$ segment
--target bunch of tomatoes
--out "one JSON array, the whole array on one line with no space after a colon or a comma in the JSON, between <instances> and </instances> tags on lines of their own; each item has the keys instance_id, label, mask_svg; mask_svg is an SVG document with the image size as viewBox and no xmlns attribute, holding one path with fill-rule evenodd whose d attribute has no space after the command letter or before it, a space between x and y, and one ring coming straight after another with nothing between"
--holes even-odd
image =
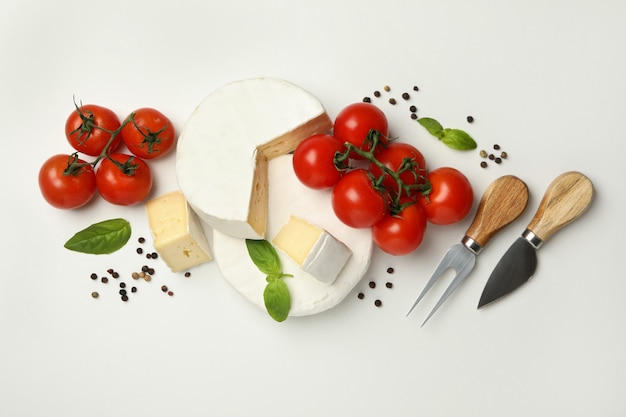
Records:
<instances>
[{"instance_id":1,"label":"bunch of tomatoes","mask_svg":"<svg viewBox=\"0 0 626 417\"><path fill-rule=\"evenodd\" d=\"M100 196L110 203L118 205L132 205L144 201L152 188L153 178L149 167L145 160L163 157L172 149L175 143L175 130L170 120L158 110L147 107L137 109L128 115L122 122L113 111L105 107L91 104L79 106L75 104L75 109L68 117L65 124L65 136L75 152L71 154L60 154L52 156L44 162L40 169L38 178L40 190L45 200L51 205L60 209L73 209L83 206L93 198L97 191ZM119 150L122 143L126 146L128 153Z\"/></svg>"},{"instance_id":2,"label":"bunch of tomatoes","mask_svg":"<svg viewBox=\"0 0 626 417\"><path fill-rule=\"evenodd\" d=\"M354 228L371 228L374 242L385 252L394 255L405 255L414 251L422 243L428 223L443 225L453 224L465 218L471 209L474 197L472 186L466 176L456 169L449 167L443 167L427 172L425 158L415 146L389 139L388 121L383 111L372 103L358 102L347 106L339 112L334 122L332 133L318 134L309 137L299 144L293 154L293 166L295 174L305 186L318 190L331 189L331 202L334 213L345 224Z\"/></svg>"}]
</instances>

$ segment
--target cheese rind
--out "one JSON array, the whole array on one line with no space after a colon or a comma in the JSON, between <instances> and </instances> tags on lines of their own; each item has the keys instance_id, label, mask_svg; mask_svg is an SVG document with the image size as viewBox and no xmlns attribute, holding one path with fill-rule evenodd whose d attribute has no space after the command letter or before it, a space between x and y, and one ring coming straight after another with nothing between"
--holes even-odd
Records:
<instances>
[{"instance_id":1,"label":"cheese rind","mask_svg":"<svg viewBox=\"0 0 626 417\"><path fill-rule=\"evenodd\" d=\"M300 142L310 135L331 130L332 123L320 101L302 88L283 80L272 78L256 78L230 83L209 94L197 107L183 128L177 144L176 167L178 184L189 203L203 221L216 230L234 237L255 239L264 238L266 232L268 191L267 164L274 157L292 152Z\"/></svg>"},{"instance_id":2,"label":"cheese rind","mask_svg":"<svg viewBox=\"0 0 626 417\"><path fill-rule=\"evenodd\" d=\"M153 238L153 244L156 251L173 272L179 272L212 260L211 252L201 224L197 216L189 206L183 195L178 190L150 200L145 205L149 224Z\"/></svg>"},{"instance_id":3,"label":"cheese rind","mask_svg":"<svg viewBox=\"0 0 626 417\"><path fill-rule=\"evenodd\" d=\"M303 270L322 282L330 285L334 282L352 254L348 247L325 230L299 217L292 215L274 238L272 242L276 247L294 260Z\"/></svg>"}]
</instances>

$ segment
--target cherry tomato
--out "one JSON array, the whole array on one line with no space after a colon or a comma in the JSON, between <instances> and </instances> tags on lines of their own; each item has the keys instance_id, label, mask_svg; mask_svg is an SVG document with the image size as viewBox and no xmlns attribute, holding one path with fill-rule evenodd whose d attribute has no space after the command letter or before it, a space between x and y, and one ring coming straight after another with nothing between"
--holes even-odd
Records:
<instances>
[{"instance_id":1,"label":"cherry tomato","mask_svg":"<svg viewBox=\"0 0 626 417\"><path fill-rule=\"evenodd\" d=\"M364 102L357 102L347 106L339 112L335 120L333 130L333 135L343 143L348 142L357 147L367 151L370 151L370 145L365 143L368 134L371 129L377 130L380 134L380 143L386 143L388 135L388 121L383 111L373 104ZM364 159L352 151L350 156L354 159ZM378 146L375 150L380 150L383 146Z\"/></svg>"},{"instance_id":2,"label":"cherry tomato","mask_svg":"<svg viewBox=\"0 0 626 417\"><path fill-rule=\"evenodd\" d=\"M169 152L174 146L176 139L174 126L166 116L157 110L152 108L140 108L133 112L134 115L130 121L130 116L126 119L128 122L122 129L120 134L123 141L131 153L145 159L151 159L161 157Z\"/></svg>"},{"instance_id":3,"label":"cherry tomato","mask_svg":"<svg viewBox=\"0 0 626 417\"><path fill-rule=\"evenodd\" d=\"M424 208L428 221L434 224L443 225L453 224L463 219L469 212L473 204L473 190L471 184L465 175L453 168L447 167L444 167L433 170L426 176L432 187L430 194L426 197L422 197L418 200Z\"/></svg>"},{"instance_id":4,"label":"cherry tomato","mask_svg":"<svg viewBox=\"0 0 626 417\"><path fill-rule=\"evenodd\" d=\"M343 143L331 135L325 134L317 134L307 138L298 145L295 150L293 156L293 165L294 171L298 179L306 186L313 189L326 189L335 185L342 176L342 172L335 167L334 158L335 154L345 149Z\"/></svg>"},{"instance_id":5,"label":"cherry tomato","mask_svg":"<svg viewBox=\"0 0 626 417\"><path fill-rule=\"evenodd\" d=\"M45 200L54 207L61 209L72 209L80 207L90 201L95 193L96 187L96 180L94 171L92 165L82 165L87 163L73 155L68 155L60 154L51 157L44 162L39 171L38 179L40 190Z\"/></svg>"},{"instance_id":6,"label":"cherry tomato","mask_svg":"<svg viewBox=\"0 0 626 417\"><path fill-rule=\"evenodd\" d=\"M121 124L116 114L110 109L96 105L89 104L81 106L71 113L66 121L65 128L66 137L71 146L78 151L91 156L96 156L100 155L111 138L111 133L119 128ZM109 153L114 152L121 140L118 134L108 148Z\"/></svg>"},{"instance_id":7,"label":"cherry tomato","mask_svg":"<svg viewBox=\"0 0 626 417\"><path fill-rule=\"evenodd\" d=\"M386 214L387 210L386 200L380 192L375 189L367 172L362 169L355 169L345 174L333 188L331 196L331 204L336 215L342 222L351 227L356 228L364 228L373 226L376 223Z\"/></svg>"},{"instance_id":8,"label":"cherry tomato","mask_svg":"<svg viewBox=\"0 0 626 417\"><path fill-rule=\"evenodd\" d=\"M404 207L398 215L387 214L372 227L373 237L374 241L380 249L389 254L397 256L409 254L419 247L423 239L427 226L426 214L422 206L416 202L412 202L414 203Z\"/></svg>"},{"instance_id":9,"label":"cherry tomato","mask_svg":"<svg viewBox=\"0 0 626 417\"><path fill-rule=\"evenodd\" d=\"M399 142L389 142L380 152L377 156L377 160L392 171L397 173L405 163L410 169L402 171L399 176L402 181L405 185L413 186L425 183L426 173L426 167L425 158L419 150L410 144ZM391 193L394 197L398 195L398 185L394 178L385 173L383 184ZM383 171L379 166L372 162L369 167L370 171L374 176L379 177L383 175ZM408 197L413 197L420 191L417 186L413 192L409 192ZM405 160L412 161L407 163ZM407 196L404 192L403 195Z\"/></svg>"},{"instance_id":10,"label":"cherry tomato","mask_svg":"<svg viewBox=\"0 0 626 417\"><path fill-rule=\"evenodd\" d=\"M145 161L135 156L119 153L115 153L106 158L101 161L96 174L96 183L98 191L105 200L111 203L119 205L132 205L143 201L147 198L152 186L152 176L149 168ZM115 160L117 164L111 161L111 159Z\"/></svg>"}]
</instances>

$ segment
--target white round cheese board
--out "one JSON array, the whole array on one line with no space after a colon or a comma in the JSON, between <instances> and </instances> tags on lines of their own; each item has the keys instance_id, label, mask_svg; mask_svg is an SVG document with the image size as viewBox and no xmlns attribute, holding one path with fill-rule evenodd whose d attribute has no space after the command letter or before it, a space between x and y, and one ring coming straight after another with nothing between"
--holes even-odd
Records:
<instances>
[{"instance_id":1,"label":"white round cheese board","mask_svg":"<svg viewBox=\"0 0 626 417\"><path fill-rule=\"evenodd\" d=\"M332 211L330 190L323 191L310 189L301 184L293 172L292 163L292 155L288 154L272 159L269 163L269 201L266 240L271 241L291 215L296 215L324 229L346 245L353 253L332 285L321 282L300 268L293 260L278 250L284 273L294 275L285 279L291 295L291 305L290 316L302 316L320 313L337 305L349 294L365 274L370 264L373 243L370 229L354 229L340 222ZM213 229L212 236L212 247L215 260L222 275L237 291L254 304L265 310L263 294L266 284L266 275L259 271L248 255L245 239L229 236Z\"/></svg>"}]
</instances>

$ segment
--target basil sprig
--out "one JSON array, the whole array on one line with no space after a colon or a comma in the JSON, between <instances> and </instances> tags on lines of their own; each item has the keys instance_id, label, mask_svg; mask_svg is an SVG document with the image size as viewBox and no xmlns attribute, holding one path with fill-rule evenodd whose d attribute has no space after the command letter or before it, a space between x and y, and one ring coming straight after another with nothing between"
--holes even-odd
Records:
<instances>
[{"instance_id":1,"label":"basil sprig","mask_svg":"<svg viewBox=\"0 0 626 417\"><path fill-rule=\"evenodd\" d=\"M274 320L281 322L287 319L291 305L291 300L289 290L287 285L282 278L289 277L293 275L283 273L281 263L277 253L273 246L267 241L262 239L260 240L246 239L246 246L250 257L253 262L261 272L267 275L266 279L267 284L264 290L264 303L267 311Z\"/></svg>"},{"instance_id":2,"label":"basil sprig","mask_svg":"<svg viewBox=\"0 0 626 417\"><path fill-rule=\"evenodd\" d=\"M418 122L432 135L436 137L440 140L447 146L453 149L460 150L468 150L475 149L477 145L473 138L463 130L457 129L445 128L436 120L428 117L418 118Z\"/></svg>"},{"instance_id":3,"label":"basil sprig","mask_svg":"<svg viewBox=\"0 0 626 417\"><path fill-rule=\"evenodd\" d=\"M90 254L109 254L118 250L124 246L130 238L131 234L131 229L130 224L126 219L117 218L96 223L78 232L65 243L64 247L70 250Z\"/></svg>"}]
</instances>

